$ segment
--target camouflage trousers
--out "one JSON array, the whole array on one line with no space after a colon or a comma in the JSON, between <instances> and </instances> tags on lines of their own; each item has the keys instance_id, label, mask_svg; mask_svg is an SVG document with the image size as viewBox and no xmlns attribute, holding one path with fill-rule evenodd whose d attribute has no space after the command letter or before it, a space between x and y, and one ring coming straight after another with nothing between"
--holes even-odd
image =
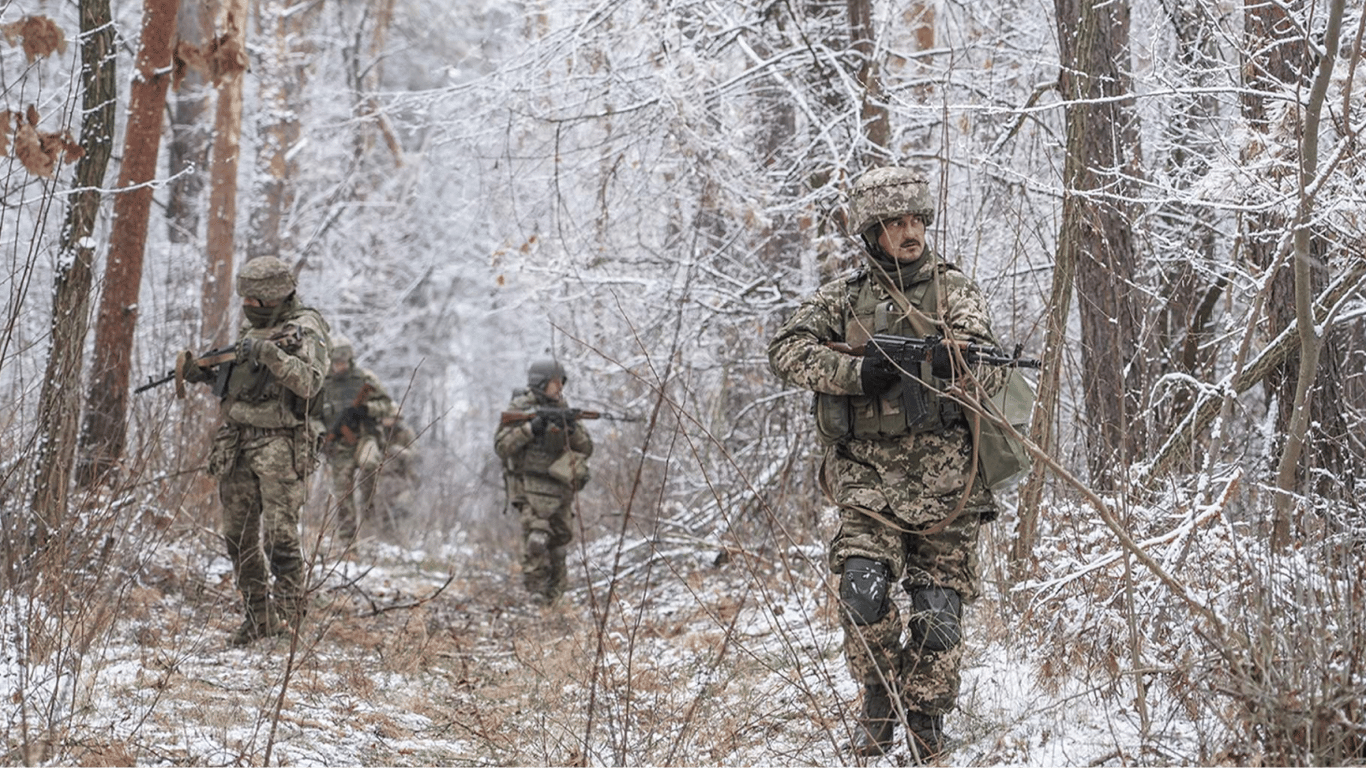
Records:
<instances>
[{"instance_id":1,"label":"camouflage trousers","mask_svg":"<svg viewBox=\"0 0 1366 768\"><path fill-rule=\"evenodd\" d=\"M327 456L332 479L332 490L337 508L337 531L340 538L348 542L355 539L362 523L372 517L375 505L375 495L382 458L382 453L374 436L362 436L354 447L340 446Z\"/></svg>"},{"instance_id":2,"label":"camouflage trousers","mask_svg":"<svg viewBox=\"0 0 1366 768\"><path fill-rule=\"evenodd\" d=\"M523 543L522 569L524 585L528 592L553 600L559 597L567 587L566 549L573 539L572 523L573 517L573 495L555 496L527 493L525 499L515 503L521 524Z\"/></svg>"},{"instance_id":3,"label":"camouflage trousers","mask_svg":"<svg viewBox=\"0 0 1366 768\"><path fill-rule=\"evenodd\" d=\"M855 509L841 509L840 527L829 548L830 565L839 574L849 557L863 557L889 565L891 587L899 579L906 591L925 585L956 589L965 604L978 597L979 573L977 550L981 522L979 513L967 509L942 530L927 536L901 530L905 525ZM869 625L855 625L846 611L840 611L846 662L853 678L866 686L882 686L884 679L899 695L906 710L931 715L943 715L954 707L961 683L960 672L963 644L938 652L922 647L911 638L893 594L888 597L891 608L881 620Z\"/></svg>"},{"instance_id":4,"label":"camouflage trousers","mask_svg":"<svg viewBox=\"0 0 1366 768\"><path fill-rule=\"evenodd\" d=\"M312 465L312 456L301 462L296 450L296 440L287 433L243 440L234 459L229 459L219 472L218 490L223 509L222 532L248 616L263 616L272 601L283 615L291 618L303 615L305 595L305 575L299 530L300 510L306 500L308 472Z\"/></svg>"}]
</instances>

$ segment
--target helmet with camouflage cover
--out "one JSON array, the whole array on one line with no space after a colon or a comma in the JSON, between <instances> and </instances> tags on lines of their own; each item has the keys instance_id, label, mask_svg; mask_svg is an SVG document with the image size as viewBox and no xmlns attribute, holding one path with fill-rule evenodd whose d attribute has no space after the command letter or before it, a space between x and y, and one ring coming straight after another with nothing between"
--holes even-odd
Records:
<instances>
[{"instance_id":1,"label":"helmet with camouflage cover","mask_svg":"<svg viewBox=\"0 0 1366 768\"><path fill-rule=\"evenodd\" d=\"M292 270L281 260L272 256L262 256L248 260L239 271L236 278L236 290L240 296L268 302L279 302L295 292L296 283Z\"/></svg>"},{"instance_id":2,"label":"helmet with camouflage cover","mask_svg":"<svg viewBox=\"0 0 1366 768\"><path fill-rule=\"evenodd\" d=\"M332 362L345 361L349 363L354 360L354 349L352 344L348 337L340 333L331 334L331 347L330 358Z\"/></svg>"},{"instance_id":3,"label":"helmet with camouflage cover","mask_svg":"<svg viewBox=\"0 0 1366 768\"><path fill-rule=\"evenodd\" d=\"M850 200L849 222L851 234L858 235L864 234L872 227L882 221L908 215L919 215L928 226L934 220L934 203L926 177L920 173L909 169L896 167L885 167L869 170L855 181L849 194Z\"/></svg>"},{"instance_id":4,"label":"helmet with camouflage cover","mask_svg":"<svg viewBox=\"0 0 1366 768\"><path fill-rule=\"evenodd\" d=\"M555 379L559 379L562 385L567 383L567 376L563 367L554 359L542 359L532 363L528 370L528 386L537 390L543 390L548 383Z\"/></svg>"}]
</instances>

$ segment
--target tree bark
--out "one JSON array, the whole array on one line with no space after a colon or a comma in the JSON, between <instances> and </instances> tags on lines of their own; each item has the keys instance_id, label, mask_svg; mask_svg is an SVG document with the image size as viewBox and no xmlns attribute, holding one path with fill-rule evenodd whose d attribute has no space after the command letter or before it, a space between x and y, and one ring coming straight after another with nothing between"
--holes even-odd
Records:
<instances>
[{"instance_id":1,"label":"tree bark","mask_svg":"<svg viewBox=\"0 0 1366 768\"><path fill-rule=\"evenodd\" d=\"M85 154L76 164L65 224L61 233L59 267L55 280L50 350L40 396L38 433L41 437L33 502L39 541L65 517L68 504L67 494L76 447L84 348L88 327L95 246L91 238L100 207L101 193L114 139L117 90L115 74L114 37L109 0L80 0L82 107L80 142Z\"/></svg>"},{"instance_id":2,"label":"tree bark","mask_svg":"<svg viewBox=\"0 0 1366 768\"><path fill-rule=\"evenodd\" d=\"M200 199L204 189L210 148L208 84L203 74L196 69L189 68L172 98L168 165L172 180L168 186L167 219L169 242L178 245L192 245L200 241L200 213L204 205ZM203 48L210 35L205 30L208 20L201 0L181 0L177 24L177 36L180 42Z\"/></svg>"},{"instance_id":3,"label":"tree bark","mask_svg":"<svg viewBox=\"0 0 1366 768\"><path fill-rule=\"evenodd\" d=\"M1287 158L1297 155L1302 116L1295 110L1279 125L1268 107L1269 95L1293 94L1306 86L1314 61L1296 19L1308 13L1305 0L1271 3L1260 0L1244 0L1244 49L1251 52L1243 63L1244 87L1239 104L1252 133L1243 159L1268 164L1272 169L1265 181L1279 193L1292 193L1297 170L1287 159L1276 163L1262 155ZM1267 333L1272 336L1295 323L1297 312L1296 270L1307 266L1310 293L1321 292L1329 277L1324 265L1330 248L1314 236L1307 246L1310 261L1278 263L1279 244L1291 224L1280 211L1250 212L1244 216L1243 235L1247 257L1261 271L1272 270L1267 289ZM1297 473L1297 487L1304 487L1304 466L1316 466L1328 471L1320 473L1323 483L1309 491L1318 495L1333 495L1339 491L1327 482L1328 478L1348 476L1355 471L1345 437L1352 430L1343 405L1350 402L1339 377L1320 376L1306 396L1313 431L1306 436L1307 460ZM1277 433L1289 436L1296 411L1301 405L1297 392L1301 364L1300 351L1295 349L1267 379L1268 394L1274 397ZM1331 335L1322 351L1325 359L1332 361L1343 357Z\"/></svg>"},{"instance_id":4,"label":"tree bark","mask_svg":"<svg viewBox=\"0 0 1366 768\"><path fill-rule=\"evenodd\" d=\"M1129 95L1129 9L1127 1L1055 0L1061 60L1059 90L1067 101L1063 212L1050 297L1043 370L1029 438L1046 451L1052 452L1054 420L1060 404L1061 370L1074 284L1079 297L1083 391L1092 484L1113 487L1118 479L1108 471L1134 459L1144 441L1140 405L1147 377L1139 339L1143 315L1136 295L1137 259L1124 191L1132 184L1123 177L1138 156L1137 122ZM1021 492L1016 534L1009 559L1012 572L1018 579L1031 567L1046 468L1037 463Z\"/></svg>"},{"instance_id":5,"label":"tree bark","mask_svg":"<svg viewBox=\"0 0 1366 768\"><path fill-rule=\"evenodd\" d=\"M237 182L242 112L242 75L245 70L245 22L249 8L246 0L227 0L217 47L222 62L214 71L218 91L211 167L209 216L206 241L209 262L205 277L201 304L205 348L217 348L227 344L234 334L232 304Z\"/></svg>"},{"instance_id":6,"label":"tree bark","mask_svg":"<svg viewBox=\"0 0 1366 768\"><path fill-rule=\"evenodd\" d=\"M856 74L857 80L862 87L862 102L859 106L862 131L870 146L866 158L867 167L872 167L880 160L884 162L889 159L888 149L890 141L890 122L887 108L883 101L883 92L881 80L881 65L873 24L871 0L847 0L851 47L858 58L859 68Z\"/></svg>"},{"instance_id":7,"label":"tree bark","mask_svg":"<svg viewBox=\"0 0 1366 768\"><path fill-rule=\"evenodd\" d=\"M126 438L126 415L134 330L136 326L143 262L153 190L150 184L156 174L167 85L170 78L170 57L177 12L177 0L145 0L140 47L130 90L129 117L116 196L110 246L98 316L92 379L81 438L83 455L77 478L85 486L101 481L122 456Z\"/></svg>"},{"instance_id":8,"label":"tree bark","mask_svg":"<svg viewBox=\"0 0 1366 768\"><path fill-rule=\"evenodd\" d=\"M1318 135L1325 99L1338 51L1345 0L1331 0L1323 42L1323 52L1304 112L1304 127L1300 140L1299 201L1293 232L1293 250L1295 313L1300 343L1300 358L1293 402L1295 406L1289 425L1286 442L1278 468L1271 544L1274 550L1284 553L1290 542L1291 511L1294 507L1301 456L1312 411L1311 390L1315 383L1323 339L1314 320L1312 303L1314 288L1311 272L1310 233L1315 204L1308 190L1315 183L1318 172Z\"/></svg>"},{"instance_id":9,"label":"tree bark","mask_svg":"<svg viewBox=\"0 0 1366 768\"><path fill-rule=\"evenodd\" d=\"M247 250L249 259L267 255L283 257L296 252L297 246L286 222L294 203L296 190L293 181L298 176L293 151L302 136L299 115L303 112L301 101L307 81L309 54L306 32L316 10L299 10L280 0L264 0L258 4L258 29L272 35L261 44L270 46L261 58L261 87L272 108L265 110L259 135L256 176L260 190L251 209L251 234Z\"/></svg>"},{"instance_id":10,"label":"tree bark","mask_svg":"<svg viewBox=\"0 0 1366 768\"><path fill-rule=\"evenodd\" d=\"M1060 91L1068 101L1062 223L1058 246L1075 269L1081 336L1082 379L1092 482L1108 488L1116 485L1110 470L1124 466L1138 456L1145 442L1142 404L1148 376L1140 338L1145 321L1138 288L1138 259L1130 222L1134 219L1129 205L1138 156L1137 124L1129 81L1129 9L1127 1L1056 0L1062 60Z\"/></svg>"}]
</instances>

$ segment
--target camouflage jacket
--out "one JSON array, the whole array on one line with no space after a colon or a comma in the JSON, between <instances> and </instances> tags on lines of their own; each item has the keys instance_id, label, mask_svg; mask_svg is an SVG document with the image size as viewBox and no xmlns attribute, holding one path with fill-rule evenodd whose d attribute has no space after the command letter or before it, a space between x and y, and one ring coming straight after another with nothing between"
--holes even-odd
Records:
<instances>
[{"instance_id":1,"label":"camouflage jacket","mask_svg":"<svg viewBox=\"0 0 1366 768\"><path fill-rule=\"evenodd\" d=\"M259 344L256 363L234 363L220 406L226 424L268 429L313 426L310 422L321 410L320 396L326 369L329 363L328 326L318 311L295 304L284 311L278 324L270 327L256 328L247 323L240 329L239 338L267 339L289 329L299 331L299 343L282 346L269 342Z\"/></svg>"},{"instance_id":2,"label":"camouflage jacket","mask_svg":"<svg viewBox=\"0 0 1366 768\"><path fill-rule=\"evenodd\" d=\"M381 420L398 415L398 407L387 392L377 376L371 370L352 364L341 374L329 373L324 382L323 423L331 428L339 415L349 407L356 404L355 400L363 387L368 384L372 389L361 403L367 407L368 413L365 423L370 434L382 439Z\"/></svg>"},{"instance_id":3,"label":"camouflage jacket","mask_svg":"<svg viewBox=\"0 0 1366 768\"><path fill-rule=\"evenodd\" d=\"M495 451L503 461L512 501L517 502L528 492L546 495L568 495L573 493L572 487L551 477L548 471L553 463L569 448L586 457L593 453L593 443L588 430L582 422L574 422L568 430L550 429L538 438L533 435L529 421L521 421L500 426L495 434ZM564 397L549 398L533 390L519 390L513 394L508 410L518 412L531 412L543 407L556 408L569 408Z\"/></svg>"},{"instance_id":4,"label":"camouflage jacket","mask_svg":"<svg viewBox=\"0 0 1366 768\"><path fill-rule=\"evenodd\" d=\"M929 496L956 502L966 485L971 459L971 438L965 422L958 422L948 429L877 440L850 439L827 449L822 478L835 502L876 513L886 509L906 524L919 525L933 522L944 504L925 503ZM875 332L914 335L883 284L866 267L849 277L834 279L803 301L767 346L771 370L784 383L828 395L863 396L860 372L862 358L830 349L825 342L845 342L857 347ZM913 288L927 280L937 280L937 330L949 329L955 339L995 345L986 302L978 286L962 272L941 262L931 251L916 264L902 270L900 278L903 293L909 297L918 294ZM870 300L885 308L890 328L871 328L868 319L856 317L855 304L867 305ZM970 504L981 508L995 504L981 482L975 482ZM989 391L1001 383L987 370L978 374Z\"/></svg>"}]
</instances>

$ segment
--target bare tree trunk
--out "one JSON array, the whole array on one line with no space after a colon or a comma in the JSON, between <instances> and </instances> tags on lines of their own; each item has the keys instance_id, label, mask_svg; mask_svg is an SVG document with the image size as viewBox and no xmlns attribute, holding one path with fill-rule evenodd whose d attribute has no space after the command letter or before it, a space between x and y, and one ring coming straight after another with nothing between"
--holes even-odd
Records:
<instances>
[{"instance_id":1,"label":"bare tree trunk","mask_svg":"<svg viewBox=\"0 0 1366 768\"><path fill-rule=\"evenodd\" d=\"M177 0L145 0L141 41L130 92L129 113L104 282L98 317L92 379L81 437L83 455L77 478L83 485L99 482L121 457L126 439L126 417L131 355L153 189L149 184L156 174L177 9Z\"/></svg>"},{"instance_id":2,"label":"bare tree trunk","mask_svg":"<svg viewBox=\"0 0 1366 768\"><path fill-rule=\"evenodd\" d=\"M281 0L263 0L258 5L258 29L270 37L266 54L261 59L260 80L264 98L269 100L271 108L263 111L256 163L259 192L251 210L251 236L247 249L248 259L265 255L282 256L296 252L296 245L284 222L294 204L295 194L293 180L297 175L292 151L302 135L299 117L302 111L301 99L306 82L309 47L306 42L306 32L319 4L302 11Z\"/></svg>"},{"instance_id":3,"label":"bare tree trunk","mask_svg":"<svg viewBox=\"0 0 1366 768\"><path fill-rule=\"evenodd\" d=\"M52 342L40 396L38 433L41 437L33 503L39 541L66 516L67 493L76 446L84 347L89 318L90 296L95 248L91 240L114 138L116 94L114 39L109 0L80 0L81 39L82 119L80 143L85 153L75 166L72 193L60 242L59 270L55 280L51 334Z\"/></svg>"},{"instance_id":4,"label":"bare tree trunk","mask_svg":"<svg viewBox=\"0 0 1366 768\"><path fill-rule=\"evenodd\" d=\"M177 245L192 245L200 240L200 214L210 147L208 84L203 74L191 67L174 93L171 111L170 139L167 147L169 171L172 177L168 190L167 215L169 241ZM208 31L210 22L201 0L181 0L177 25L177 35L180 42L202 48L211 35Z\"/></svg>"},{"instance_id":5,"label":"bare tree trunk","mask_svg":"<svg viewBox=\"0 0 1366 768\"><path fill-rule=\"evenodd\" d=\"M245 27L248 10L247 0L227 0L217 47L218 54L215 69L215 83L218 89L210 184L210 201L206 243L209 259L202 296L204 347L216 348L227 344L233 335L232 280L234 261L234 235L242 110L242 75L246 70Z\"/></svg>"},{"instance_id":6,"label":"bare tree trunk","mask_svg":"<svg viewBox=\"0 0 1366 768\"><path fill-rule=\"evenodd\" d=\"M1118 175L1137 158L1136 120L1128 94L1129 12L1127 1L1056 0L1061 62L1059 90L1068 103L1063 212L1049 305L1044 363L1030 438L1045 450L1052 451L1054 422L1060 401L1060 374L1074 284L1078 292L1082 339L1082 375L1092 482L1113 486L1116 480L1107 470L1133 461L1144 442L1140 405L1147 379L1139 338L1143 314L1136 295L1137 258L1123 189L1131 185ZM1017 530L1010 557L1011 570L1018 578L1031 566L1046 467L1037 464L1021 492Z\"/></svg>"},{"instance_id":7,"label":"bare tree trunk","mask_svg":"<svg viewBox=\"0 0 1366 768\"><path fill-rule=\"evenodd\" d=\"M1146 391L1147 373L1140 340L1144 317L1137 287L1138 266L1126 191L1134 186L1123 174L1132 173L1137 153L1137 122L1129 90L1129 10L1127 1L1056 0L1062 58L1060 89L1067 101L1067 155L1064 166L1064 200L1059 249L1072 251L1066 259L1075 267L1081 331L1082 375L1092 482L1113 486L1109 470L1134 460L1145 443L1141 403Z\"/></svg>"},{"instance_id":8,"label":"bare tree trunk","mask_svg":"<svg viewBox=\"0 0 1366 768\"><path fill-rule=\"evenodd\" d=\"M1305 0L1271 3L1260 0L1244 0L1245 50L1254 52L1243 65L1244 87L1241 98L1242 115L1260 138L1248 144L1261 152L1272 152L1286 158L1267 181L1281 184L1287 194L1297 170L1288 160L1300 148L1290 145L1302 130L1299 126L1275 124L1268 106L1268 97L1299 91L1307 81L1312 65L1311 51L1297 20L1307 12ZM1278 247L1290 224L1278 211L1247 213L1244 218L1244 240L1248 257L1260 270L1275 270L1269 279L1267 310L1268 335L1274 336L1294 322L1298 313L1297 276L1300 266L1307 266L1310 293L1321 291L1329 278L1320 258L1330 249L1316 237L1308 242L1309 264L1300 264L1297 244L1294 264L1278 264ZM1345 489L1331 487L1326 479L1351 473L1352 458L1343 438L1351 431L1343 407L1349 400L1338 377L1322 375L1308 393L1309 422L1315 426L1306 438L1307 462L1298 462L1297 487L1303 487L1306 466L1316 466L1330 471L1319 474L1324 483L1308 491L1317 495L1334 495ZM1275 398L1277 432L1288 437L1300 402L1297 391L1301 365L1300 350L1295 350L1268 377L1267 390ZM1331 335L1322 353L1329 362L1343 358ZM1290 120L1302 120L1297 110L1292 112Z\"/></svg>"},{"instance_id":9,"label":"bare tree trunk","mask_svg":"<svg viewBox=\"0 0 1366 768\"><path fill-rule=\"evenodd\" d=\"M1300 458L1312 410L1310 392L1315 382L1323 340L1315 323L1312 304L1314 293L1310 261L1310 227L1315 204L1308 191L1318 175L1318 135L1325 99L1338 51L1345 0L1332 0L1322 45L1324 49L1308 101L1304 108L1304 128L1300 135L1299 203L1294 226L1293 243L1295 314L1300 340L1300 359L1294 399L1295 406L1277 473L1277 488L1271 542L1273 549L1284 552L1290 542L1290 514L1295 505L1293 493L1296 489Z\"/></svg>"},{"instance_id":10,"label":"bare tree trunk","mask_svg":"<svg viewBox=\"0 0 1366 768\"><path fill-rule=\"evenodd\" d=\"M872 15L873 9L871 0L848 0L848 10L851 47L858 57L859 67L856 77L862 88L862 102L860 106L860 117L864 135L871 146L864 161L871 167L879 160L886 162L889 156L887 151L890 140L890 125L888 111L883 101L883 93L881 81L881 63L874 31Z\"/></svg>"}]
</instances>

